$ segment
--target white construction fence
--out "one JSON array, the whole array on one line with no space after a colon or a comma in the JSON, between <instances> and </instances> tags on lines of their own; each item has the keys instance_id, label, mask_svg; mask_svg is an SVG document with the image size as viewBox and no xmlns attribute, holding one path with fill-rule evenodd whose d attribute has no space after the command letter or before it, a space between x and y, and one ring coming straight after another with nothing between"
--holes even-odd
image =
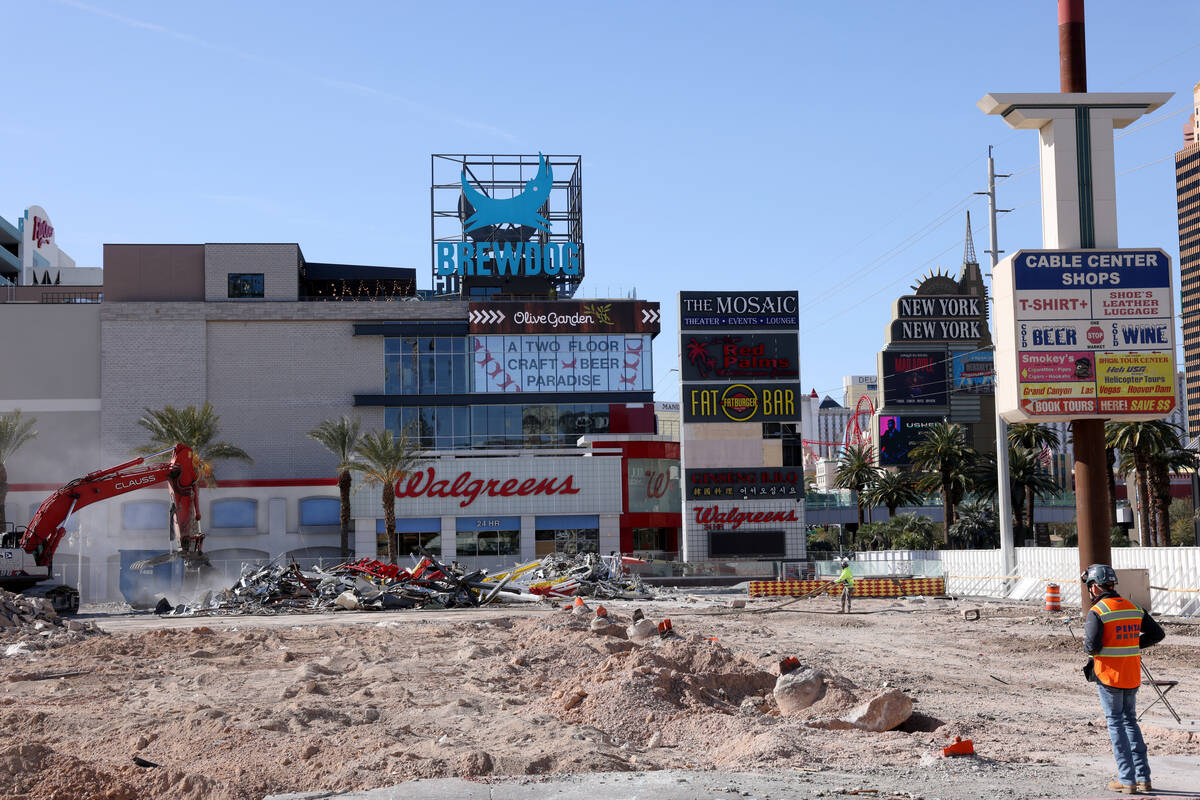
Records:
<instances>
[{"instance_id":1,"label":"white construction fence","mask_svg":"<svg viewBox=\"0 0 1200 800\"><path fill-rule=\"evenodd\" d=\"M1058 583L1064 607L1080 605L1079 559L1078 548L1016 548L1016 570L1008 577L1003 572L1001 550L947 550L940 553L947 595L985 596L1018 600L1042 600L1047 583ZM1148 569L1151 588L1151 607L1155 615L1192 616L1200 614L1200 547L1169 547L1163 548L1132 547L1111 549L1114 569Z\"/></svg>"}]
</instances>

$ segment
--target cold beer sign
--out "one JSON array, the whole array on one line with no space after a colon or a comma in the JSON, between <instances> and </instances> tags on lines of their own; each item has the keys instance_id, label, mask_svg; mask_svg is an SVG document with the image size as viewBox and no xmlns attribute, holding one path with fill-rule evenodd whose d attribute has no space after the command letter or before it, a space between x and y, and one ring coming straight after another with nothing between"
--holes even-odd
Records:
<instances>
[{"instance_id":1,"label":"cold beer sign","mask_svg":"<svg viewBox=\"0 0 1200 800\"><path fill-rule=\"evenodd\" d=\"M1023 250L1002 261L995 274L997 325L997 394L1001 415L1009 422L1061 421L1092 418L1132 421L1164 418L1175 408L1175 353L1171 259L1160 249L1145 250L1087 250L1069 251Z\"/></svg>"}]
</instances>

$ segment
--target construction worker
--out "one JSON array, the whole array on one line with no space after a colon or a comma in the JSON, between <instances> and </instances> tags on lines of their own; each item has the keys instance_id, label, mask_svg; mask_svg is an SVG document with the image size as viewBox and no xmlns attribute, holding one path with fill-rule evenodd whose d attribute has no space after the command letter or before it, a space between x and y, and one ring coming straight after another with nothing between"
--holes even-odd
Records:
<instances>
[{"instance_id":1,"label":"construction worker","mask_svg":"<svg viewBox=\"0 0 1200 800\"><path fill-rule=\"evenodd\" d=\"M1136 694L1141 681L1140 649L1156 644L1164 638L1165 632L1151 616L1116 592L1117 574L1110 565L1092 564L1079 578L1086 585L1093 604L1087 615L1085 625L1085 650L1092 658L1084 669L1088 679L1097 682L1099 696L1105 715L1118 771L1117 779L1107 783L1111 791L1130 794L1153 791L1145 745L1136 716Z\"/></svg>"},{"instance_id":2,"label":"construction worker","mask_svg":"<svg viewBox=\"0 0 1200 800\"><path fill-rule=\"evenodd\" d=\"M841 599L841 607L839 613L845 613L850 610L854 579L847 560L843 558L840 563L842 568L841 572L838 577L834 582L835 585L840 583L842 587L840 599Z\"/></svg>"}]
</instances>

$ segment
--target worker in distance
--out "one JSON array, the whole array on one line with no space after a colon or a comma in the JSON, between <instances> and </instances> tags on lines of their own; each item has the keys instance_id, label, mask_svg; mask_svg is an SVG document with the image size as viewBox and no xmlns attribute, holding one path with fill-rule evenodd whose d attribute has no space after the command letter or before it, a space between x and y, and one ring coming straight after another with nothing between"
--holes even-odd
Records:
<instances>
[{"instance_id":1,"label":"worker in distance","mask_svg":"<svg viewBox=\"0 0 1200 800\"><path fill-rule=\"evenodd\" d=\"M1160 642L1165 636L1163 629L1149 614L1116 592L1117 574L1110 565L1092 564L1081 574L1080 579L1086 585L1093 604L1087 615L1085 625L1085 650L1091 657L1084 669L1085 676L1096 684L1106 719L1119 776L1106 785L1112 791L1129 794L1153 791L1146 748L1136 715L1136 694L1141 682L1140 650Z\"/></svg>"},{"instance_id":2,"label":"worker in distance","mask_svg":"<svg viewBox=\"0 0 1200 800\"><path fill-rule=\"evenodd\" d=\"M842 569L837 579L834 581L834 585L841 584L841 593L840 597L841 605L840 609L838 613L846 613L850 611L854 579L847 559L843 558L840 563Z\"/></svg>"}]
</instances>

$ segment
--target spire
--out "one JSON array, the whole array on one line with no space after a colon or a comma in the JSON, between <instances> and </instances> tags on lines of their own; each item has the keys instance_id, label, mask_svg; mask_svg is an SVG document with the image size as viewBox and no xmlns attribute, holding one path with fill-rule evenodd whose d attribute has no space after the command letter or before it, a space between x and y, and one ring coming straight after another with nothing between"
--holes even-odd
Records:
<instances>
[{"instance_id":1,"label":"spire","mask_svg":"<svg viewBox=\"0 0 1200 800\"><path fill-rule=\"evenodd\" d=\"M969 209L966 213L966 232L963 265L972 264L978 264L974 246L970 218Z\"/></svg>"}]
</instances>

